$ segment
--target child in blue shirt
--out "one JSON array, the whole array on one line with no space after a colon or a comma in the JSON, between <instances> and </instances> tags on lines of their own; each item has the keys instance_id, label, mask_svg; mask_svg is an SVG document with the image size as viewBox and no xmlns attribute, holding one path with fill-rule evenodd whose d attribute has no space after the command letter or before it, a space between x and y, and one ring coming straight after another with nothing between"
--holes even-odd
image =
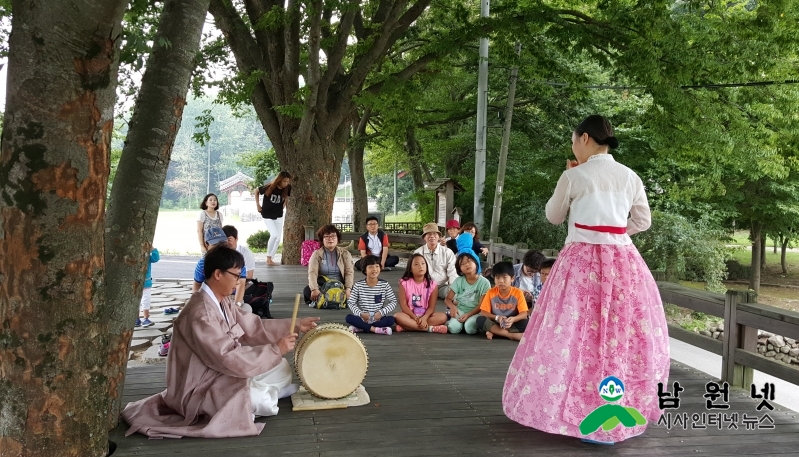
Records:
<instances>
[{"instance_id":1,"label":"child in blue shirt","mask_svg":"<svg viewBox=\"0 0 799 457\"><path fill-rule=\"evenodd\" d=\"M152 264L158 262L160 258L159 252L156 248L152 248L149 258L147 272L146 271L143 293L140 303L140 310L144 319L137 318L134 327L148 327L154 325L149 319L151 301L152 283Z\"/></svg>"}]
</instances>

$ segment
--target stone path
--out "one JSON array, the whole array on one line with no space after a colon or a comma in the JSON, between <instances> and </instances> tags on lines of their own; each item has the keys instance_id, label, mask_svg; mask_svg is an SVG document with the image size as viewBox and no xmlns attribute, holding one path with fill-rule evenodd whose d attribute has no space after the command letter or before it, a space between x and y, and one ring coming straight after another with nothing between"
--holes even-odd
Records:
<instances>
[{"instance_id":1,"label":"stone path","mask_svg":"<svg viewBox=\"0 0 799 457\"><path fill-rule=\"evenodd\" d=\"M168 308L181 309L185 304L191 295L192 281L188 280L172 281L162 281L154 280L152 294L150 314L150 320L155 324L148 327L138 327L134 329L130 348L131 352L129 366L132 362L157 363L164 363L167 358L157 355L162 334L171 334L173 322L178 314L164 314L164 310Z\"/></svg>"}]
</instances>

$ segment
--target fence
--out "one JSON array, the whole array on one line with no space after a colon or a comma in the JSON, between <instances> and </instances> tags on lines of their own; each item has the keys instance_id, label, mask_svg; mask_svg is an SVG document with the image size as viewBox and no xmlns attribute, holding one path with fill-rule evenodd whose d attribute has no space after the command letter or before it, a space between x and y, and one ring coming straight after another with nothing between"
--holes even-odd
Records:
<instances>
[{"instance_id":1,"label":"fence","mask_svg":"<svg viewBox=\"0 0 799 457\"><path fill-rule=\"evenodd\" d=\"M418 222L387 222L382 225L382 230L388 233L395 234L416 235L420 237L424 223ZM352 223L333 223L342 233L352 233L355 231Z\"/></svg>"},{"instance_id":2,"label":"fence","mask_svg":"<svg viewBox=\"0 0 799 457\"><path fill-rule=\"evenodd\" d=\"M799 313L757 303L755 292L728 290L725 295L693 289L677 284L664 281L665 272L653 271L663 302L722 318L724 330L721 341L689 331L672 324L668 324L669 336L676 339L722 356L722 369L719 378L733 386L748 388L752 383L754 369L795 384L799 384L799 370L788 364L761 356L757 351L758 329L799 341ZM487 258L489 266L502 260L520 263L527 250L526 245L519 243L512 246L498 242L482 242L489 250ZM425 243L418 234L387 233L392 242L420 246ZM355 242L361 234L343 233L344 241ZM558 254L557 250L543 250L544 255L555 258ZM408 257L408 252L392 250L390 254ZM306 227L306 237L313 237L313 227Z\"/></svg>"},{"instance_id":3,"label":"fence","mask_svg":"<svg viewBox=\"0 0 799 457\"><path fill-rule=\"evenodd\" d=\"M658 281L662 302L668 303L717 317L723 318L723 333L721 341L669 324L669 336L708 351L722 356L722 371L720 379L738 387L748 388L752 382L753 371L758 370L795 384L799 384L799 370L788 364L763 357L757 351L758 329L780 336L799 340L799 313L757 303L755 292L728 290L725 295L691 289L680 285L663 281ZM662 279L662 272L653 272L657 279Z\"/></svg>"}]
</instances>

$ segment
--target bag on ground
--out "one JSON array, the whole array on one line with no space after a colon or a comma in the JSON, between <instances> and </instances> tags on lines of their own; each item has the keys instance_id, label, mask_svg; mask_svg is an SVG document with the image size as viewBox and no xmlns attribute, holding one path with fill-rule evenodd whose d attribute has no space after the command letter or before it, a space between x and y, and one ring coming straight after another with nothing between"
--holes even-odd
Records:
<instances>
[{"instance_id":1,"label":"bag on ground","mask_svg":"<svg viewBox=\"0 0 799 457\"><path fill-rule=\"evenodd\" d=\"M323 275L324 282L320 287L320 294L316 301L316 308L321 309L346 309L346 296L344 286L340 281L330 279Z\"/></svg>"},{"instance_id":2,"label":"bag on ground","mask_svg":"<svg viewBox=\"0 0 799 457\"><path fill-rule=\"evenodd\" d=\"M274 288L274 284L271 282L263 282L253 279L252 284L245 289L245 293L243 301L251 306L253 314L256 314L262 318L271 319L270 307L272 300L272 295Z\"/></svg>"}]
</instances>

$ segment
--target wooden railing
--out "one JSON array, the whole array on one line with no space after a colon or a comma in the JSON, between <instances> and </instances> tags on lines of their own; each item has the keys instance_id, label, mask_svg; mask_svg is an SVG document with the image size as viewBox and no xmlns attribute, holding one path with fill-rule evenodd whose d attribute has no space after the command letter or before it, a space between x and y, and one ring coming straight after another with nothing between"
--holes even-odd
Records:
<instances>
[{"instance_id":1,"label":"wooden railing","mask_svg":"<svg viewBox=\"0 0 799 457\"><path fill-rule=\"evenodd\" d=\"M420 222L385 222L381 228L384 231L388 233L411 235L421 235L424 223ZM352 223L333 223L342 233L353 233L354 229Z\"/></svg>"},{"instance_id":2,"label":"wooden railing","mask_svg":"<svg viewBox=\"0 0 799 457\"><path fill-rule=\"evenodd\" d=\"M692 332L668 323L670 337L722 356L722 369L720 379L734 386L748 388L752 381L755 369L795 384L799 384L799 368L761 356L757 351L758 329L799 341L799 313L757 303L755 292L728 290L725 295L693 289L666 281L662 272L654 271L654 275L658 285L662 301L670 304L722 318L724 328L723 337L721 341ZM526 244L507 245L500 242L482 242L489 250L487 257L488 266L505 259L519 264L527 250ZM387 233L392 243L420 246L425 242L420 236L397 233ZM359 233L343 233L343 241L350 242L356 250ZM409 252L393 250L389 253L405 258L409 257ZM544 255L555 258L558 254L557 250L543 250ZM306 227L306 238L314 238L314 232L312 227Z\"/></svg>"},{"instance_id":3,"label":"wooden railing","mask_svg":"<svg viewBox=\"0 0 799 457\"><path fill-rule=\"evenodd\" d=\"M683 329L675 325L669 324L669 336L721 356L722 364L720 379L732 385L748 389L752 382L754 369L795 384L799 384L799 369L787 364L764 357L757 352L758 329L785 337L799 340L799 313L757 303L755 292L728 290L725 295L691 289L674 283L657 281L663 303L667 303L722 318L724 327L722 341ZM654 272L657 279L658 272Z\"/></svg>"},{"instance_id":4,"label":"wooden railing","mask_svg":"<svg viewBox=\"0 0 799 457\"><path fill-rule=\"evenodd\" d=\"M500 239L496 242L480 241L489 251L486 257L487 265L490 266L500 261L507 260L515 264L521 262L524 255L528 250L526 243L517 243L513 245L502 244ZM418 234L397 233L388 231L386 232L392 245L402 244L406 245L410 245L415 249L425 244L424 239ZM348 243L350 250L357 250L357 243L362 233L346 232L342 231L342 243ZM401 258L408 258L411 253L406 250L389 249L390 255L396 255ZM305 227L306 239L315 239L315 232L312 227ZM543 254L549 257L555 257L559 254L557 250L544 250ZM334 224L341 230L338 224Z\"/></svg>"}]
</instances>

